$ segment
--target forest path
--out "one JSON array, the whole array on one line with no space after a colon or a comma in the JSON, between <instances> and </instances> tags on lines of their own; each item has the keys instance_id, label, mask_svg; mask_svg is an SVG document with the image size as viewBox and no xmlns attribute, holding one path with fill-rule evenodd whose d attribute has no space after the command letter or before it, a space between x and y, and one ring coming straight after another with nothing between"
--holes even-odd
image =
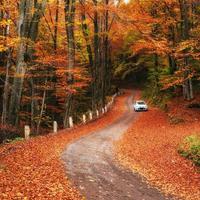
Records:
<instances>
[{"instance_id":1,"label":"forest path","mask_svg":"<svg viewBox=\"0 0 200 200\"><path fill-rule=\"evenodd\" d=\"M113 142L119 139L131 124L138 114L133 111L132 106L133 94L127 98L127 112L122 117L112 124L107 127L82 138L69 145L62 155L62 159L66 167L67 175L71 181L79 190L82 195L88 200L162 200L169 199L160 193L157 189L150 187L147 183L143 182L141 176L123 168L114 159Z\"/></svg>"}]
</instances>

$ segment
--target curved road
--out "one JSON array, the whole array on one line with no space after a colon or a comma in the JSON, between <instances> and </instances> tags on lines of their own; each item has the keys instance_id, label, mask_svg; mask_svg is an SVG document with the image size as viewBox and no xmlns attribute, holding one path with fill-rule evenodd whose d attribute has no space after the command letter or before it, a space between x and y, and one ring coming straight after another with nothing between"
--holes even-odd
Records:
<instances>
[{"instance_id":1,"label":"curved road","mask_svg":"<svg viewBox=\"0 0 200 200\"><path fill-rule=\"evenodd\" d=\"M141 177L137 174L125 169L118 164L114 160L113 146L113 142L119 139L132 123L134 119L137 115L137 113L133 112L131 108L133 96L130 96L127 100L127 104L128 108L127 112L118 120L111 125L99 131L92 133L89 135L81 138L73 143L63 152L62 159L66 167L67 175L70 179L73 184L77 187L82 195L86 197L87 200L161 200L170 199L161 194L159 191L154 188L151 188L147 183L143 182Z\"/></svg>"}]
</instances>

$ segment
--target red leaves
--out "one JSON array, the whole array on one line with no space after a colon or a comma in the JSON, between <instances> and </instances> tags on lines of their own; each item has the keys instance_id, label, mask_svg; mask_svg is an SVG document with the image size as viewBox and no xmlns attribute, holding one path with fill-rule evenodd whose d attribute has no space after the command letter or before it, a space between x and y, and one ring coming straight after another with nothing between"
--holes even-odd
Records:
<instances>
[{"instance_id":1,"label":"red leaves","mask_svg":"<svg viewBox=\"0 0 200 200\"><path fill-rule=\"evenodd\" d=\"M74 140L82 136L104 127L115 120L120 117L125 110L126 94L124 96L117 98L115 107L103 117L84 126L78 127L70 131L63 130L59 134L33 138L26 142L20 142L13 144L4 145L0 147L0 199L63 199L72 200L81 199L80 195L72 187L66 177L65 170L60 159L60 155L66 146L68 144Z\"/></svg>"},{"instance_id":2,"label":"red leaves","mask_svg":"<svg viewBox=\"0 0 200 200\"><path fill-rule=\"evenodd\" d=\"M132 46L133 50L136 54L143 53L147 53L151 54L155 53L159 55L163 55L167 54L170 50L168 46L168 42L163 38L159 40L154 40L148 36L144 38L146 39L144 40L140 40Z\"/></svg>"},{"instance_id":3,"label":"red leaves","mask_svg":"<svg viewBox=\"0 0 200 200\"><path fill-rule=\"evenodd\" d=\"M178 196L179 198L196 200L199 199L200 193L200 174L198 174L197 169L193 166L191 162L184 159L177 153L178 146L184 137L193 133L200 133L200 126L198 122L188 123L176 125L170 125L167 120L166 115L159 110L155 109L151 109L149 112L142 114L129 130L123 138L117 145L119 157L123 164L137 171L146 177L148 181L165 192Z\"/></svg>"}]
</instances>

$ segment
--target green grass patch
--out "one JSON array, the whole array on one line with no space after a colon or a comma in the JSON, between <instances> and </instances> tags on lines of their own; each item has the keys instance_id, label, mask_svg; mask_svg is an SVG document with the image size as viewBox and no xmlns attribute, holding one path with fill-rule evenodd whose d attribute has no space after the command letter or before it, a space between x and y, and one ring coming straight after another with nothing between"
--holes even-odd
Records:
<instances>
[{"instance_id":1,"label":"green grass patch","mask_svg":"<svg viewBox=\"0 0 200 200\"><path fill-rule=\"evenodd\" d=\"M196 166L200 167L200 135L193 135L186 137L180 145L178 151L180 155L186 158L191 160Z\"/></svg>"}]
</instances>

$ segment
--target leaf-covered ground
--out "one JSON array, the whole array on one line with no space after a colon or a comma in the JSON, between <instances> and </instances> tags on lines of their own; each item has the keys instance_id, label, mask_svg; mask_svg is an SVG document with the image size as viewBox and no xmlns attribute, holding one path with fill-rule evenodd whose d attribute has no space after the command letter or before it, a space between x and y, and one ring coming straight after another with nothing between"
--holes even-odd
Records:
<instances>
[{"instance_id":1,"label":"leaf-covered ground","mask_svg":"<svg viewBox=\"0 0 200 200\"><path fill-rule=\"evenodd\" d=\"M71 186L69 181L65 175L65 172L60 156L62 152L67 145L74 140L92 132L100 129L111 123L122 115L125 111L125 107L124 107L127 96L129 93L128 91L126 94L116 99L115 106L103 117L84 126L80 126L73 130L63 131L55 135L51 134L47 136L33 138L28 141L18 142L14 144L9 144L0 146L0 199L38 199L36 200L45 199L70 199L74 200L82 198L78 192Z\"/></svg>"},{"instance_id":2,"label":"leaf-covered ground","mask_svg":"<svg viewBox=\"0 0 200 200\"><path fill-rule=\"evenodd\" d=\"M179 106L179 110L175 108L176 103L172 103L168 116L160 110L152 107L147 113L140 113L138 118L120 141L116 143L117 156L121 163L135 171L137 171L145 177L151 184L160 188L163 192L172 194L178 197L178 199L196 200L200 200L200 175L197 168L193 165L191 161L187 160L179 155L177 151L178 146L185 136L193 134L200 134L200 125L199 120L200 112L196 110L199 114L193 115L193 110L185 109L185 105ZM170 119L169 116L177 116L182 118L186 122L179 121L182 123L174 124L170 123ZM183 118L185 114L186 119ZM178 111L182 108L181 112Z\"/></svg>"}]
</instances>

